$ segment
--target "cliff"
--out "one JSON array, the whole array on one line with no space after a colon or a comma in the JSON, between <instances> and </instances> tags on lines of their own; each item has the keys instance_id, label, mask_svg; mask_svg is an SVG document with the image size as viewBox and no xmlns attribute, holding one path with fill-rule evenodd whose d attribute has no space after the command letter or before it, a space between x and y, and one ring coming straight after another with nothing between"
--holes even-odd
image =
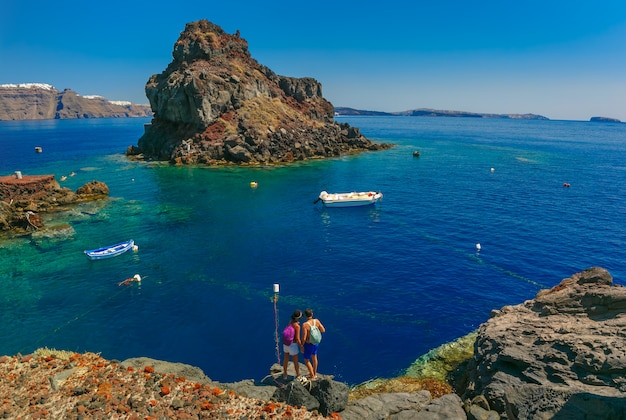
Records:
<instances>
[{"instance_id":1,"label":"cliff","mask_svg":"<svg viewBox=\"0 0 626 420\"><path fill-rule=\"evenodd\" d=\"M489 409L509 418L529 419L534 418L625 418L626 414L626 316L626 288L614 285L610 274L602 268L594 267L565 279L552 289L539 292L535 298L516 306L507 306L493 312L491 319L479 327L473 356L466 370L467 380L461 390L466 400L476 402L473 414L475 418L485 418Z\"/></svg>"},{"instance_id":2,"label":"cliff","mask_svg":"<svg viewBox=\"0 0 626 420\"><path fill-rule=\"evenodd\" d=\"M155 116L136 146L129 147L127 154L141 158L163 160L178 164L266 164L335 156L367 150L378 150L390 147L384 144L377 144L364 137L357 128L335 122L333 105L322 97L322 84L311 78L295 78L278 75L252 58L248 50L248 43L238 34L228 35L218 26L206 20L188 23L173 47L173 60L161 74L152 75L147 83L145 91Z\"/></svg>"},{"instance_id":3,"label":"cliff","mask_svg":"<svg viewBox=\"0 0 626 420\"><path fill-rule=\"evenodd\" d=\"M29 120L52 119L101 118L111 118L142 117L151 116L152 112L148 105L139 105L126 102L113 102L99 96L81 96L69 89L60 92L51 85L35 83L27 84L10 84L0 85L0 120Z\"/></svg>"}]
</instances>

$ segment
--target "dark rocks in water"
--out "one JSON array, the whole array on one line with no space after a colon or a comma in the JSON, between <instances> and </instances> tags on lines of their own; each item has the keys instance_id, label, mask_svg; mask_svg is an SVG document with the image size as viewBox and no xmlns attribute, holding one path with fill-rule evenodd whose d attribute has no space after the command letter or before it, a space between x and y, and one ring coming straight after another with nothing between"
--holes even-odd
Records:
<instances>
[{"instance_id":1,"label":"dark rocks in water","mask_svg":"<svg viewBox=\"0 0 626 420\"><path fill-rule=\"evenodd\" d=\"M626 316L626 288L614 284L611 276L604 268L592 267L563 280L550 290L540 291L534 299L515 306L507 306L493 312L491 319L479 327L474 356L466 370L467 380L462 396L467 400L483 395L489 407L508 418L623 418L626 414L626 352ZM572 417L565 415L575 411L576 415Z\"/></svg>"},{"instance_id":2,"label":"dark rocks in water","mask_svg":"<svg viewBox=\"0 0 626 420\"><path fill-rule=\"evenodd\" d=\"M163 160L178 164L269 164L335 156L363 151L390 148L388 144L377 144L364 137L357 128L334 122L334 109L332 104L322 97L322 85L312 78L295 78L278 75L252 58L248 50L248 43L237 34L230 35L206 19L187 24L174 46L173 60L162 73L153 75L147 82L145 91L155 116L136 145L128 148L127 155L148 159Z\"/></svg>"},{"instance_id":3,"label":"dark rocks in water","mask_svg":"<svg viewBox=\"0 0 626 420\"><path fill-rule=\"evenodd\" d=\"M107 197L110 189L104 183L97 181L92 181L82 186L74 192L67 188L61 188L53 175L41 175L37 176L23 175L18 176L0 176L0 231L22 234L29 233L45 227L41 218L38 213L54 211L66 206Z\"/></svg>"}]
</instances>

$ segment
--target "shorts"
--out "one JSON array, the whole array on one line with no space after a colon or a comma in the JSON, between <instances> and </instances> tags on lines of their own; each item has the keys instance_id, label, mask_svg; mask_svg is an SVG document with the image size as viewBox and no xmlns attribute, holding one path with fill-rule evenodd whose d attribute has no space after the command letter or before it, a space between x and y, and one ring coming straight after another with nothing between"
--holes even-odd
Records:
<instances>
[{"instance_id":1,"label":"shorts","mask_svg":"<svg viewBox=\"0 0 626 420\"><path fill-rule=\"evenodd\" d=\"M292 343L292 344L288 346L284 344L283 345L283 352L292 356L298 355L299 353L299 347L297 343L295 342Z\"/></svg>"},{"instance_id":2,"label":"shorts","mask_svg":"<svg viewBox=\"0 0 626 420\"><path fill-rule=\"evenodd\" d=\"M320 346L317 344L305 343L304 346L304 350L303 352L305 361L306 360L310 360L312 355L317 355L318 346Z\"/></svg>"}]
</instances>

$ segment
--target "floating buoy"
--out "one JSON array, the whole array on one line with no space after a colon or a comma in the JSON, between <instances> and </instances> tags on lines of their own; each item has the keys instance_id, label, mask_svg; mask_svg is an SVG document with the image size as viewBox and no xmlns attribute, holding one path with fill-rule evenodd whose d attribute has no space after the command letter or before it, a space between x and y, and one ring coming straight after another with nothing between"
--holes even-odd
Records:
<instances>
[{"instance_id":1,"label":"floating buoy","mask_svg":"<svg viewBox=\"0 0 626 420\"><path fill-rule=\"evenodd\" d=\"M256 188L258 187L258 183L254 181L250 182L250 187L252 188Z\"/></svg>"},{"instance_id":2,"label":"floating buoy","mask_svg":"<svg viewBox=\"0 0 626 420\"><path fill-rule=\"evenodd\" d=\"M479 251L481 250L481 245L482 244L478 243L476 245L476 250Z\"/></svg>"},{"instance_id":3,"label":"floating buoy","mask_svg":"<svg viewBox=\"0 0 626 420\"><path fill-rule=\"evenodd\" d=\"M493 172L495 171L495 168L491 167L490 171Z\"/></svg>"}]
</instances>

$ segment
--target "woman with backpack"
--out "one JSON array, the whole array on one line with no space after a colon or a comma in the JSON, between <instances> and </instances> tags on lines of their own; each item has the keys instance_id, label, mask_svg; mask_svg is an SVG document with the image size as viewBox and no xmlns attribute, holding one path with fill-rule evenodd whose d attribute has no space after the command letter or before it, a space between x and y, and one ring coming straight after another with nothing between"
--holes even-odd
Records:
<instances>
[{"instance_id":1,"label":"woman with backpack","mask_svg":"<svg viewBox=\"0 0 626 420\"><path fill-rule=\"evenodd\" d=\"M283 367L283 381L288 378L287 372L290 355L295 367L296 378L300 376L298 358L299 350L303 345L300 336L301 329L299 321L302 317L302 310L295 310L291 316L291 319L289 323L282 332L282 339L284 356Z\"/></svg>"},{"instance_id":2,"label":"woman with backpack","mask_svg":"<svg viewBox=\"0 0 626 420\"><path fill-rule=\"evenodd\" d=\"M305 311L305 315L307 319L303 326L304 358L311 380L316 380L318 364L317 351L322 338L322 333L325 332L325 328L321 322L317 319L313 318L313 313L312 309L308 308Z\"/></svg>"}]
</instances>

